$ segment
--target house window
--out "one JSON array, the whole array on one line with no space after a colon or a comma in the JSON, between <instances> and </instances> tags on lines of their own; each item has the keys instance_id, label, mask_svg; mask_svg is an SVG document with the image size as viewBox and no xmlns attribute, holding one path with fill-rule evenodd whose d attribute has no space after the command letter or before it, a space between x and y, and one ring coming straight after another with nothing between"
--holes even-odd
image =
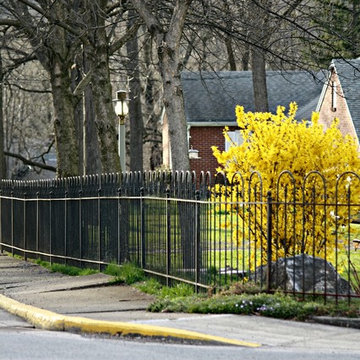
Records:
<instances>
[{"instance_id":1,"label":"house window","mask_svg":"<svg viewBox=\"0 0 360 360\"><path fill-rule=\"evenodd\" d=\"M243 139L241 135L240 130L236 130L234 131L229 131L228 134L229 137L231 141L230 141L227 139L225 139L225 151L228 151L231 145L241 145L243 141Z\"/></svg>"},{"instance_id":2,"label":"house window","mask_svg":"<svg viewBox=\"0 0 360 360\"><path fill-rule=\"evenodd\" d=\"M336 104L337 97L336 99L337 91L337 85L335 81L332 81L331 87L332 91L332 100L331 105L332 111L336 112L337 102Z\"/></svg>"}]
</instances>

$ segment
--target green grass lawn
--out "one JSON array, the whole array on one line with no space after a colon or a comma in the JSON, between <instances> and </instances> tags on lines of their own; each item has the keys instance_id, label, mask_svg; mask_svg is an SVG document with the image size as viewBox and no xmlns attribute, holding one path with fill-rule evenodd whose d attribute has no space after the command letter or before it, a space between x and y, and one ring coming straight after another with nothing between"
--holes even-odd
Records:
<instances>
[{"instance_id":1,"label":"green grass lawn","mask_svg":"<svg viewBox=\"0 0 360 360\"><path fill-rule=\"evenodd\" d=\"M250 244L243 230L243 222L235 212L220 211L216 206L203 204L200 208L200 239L199 250L201 259L199 265L202 271L207 271L212 274L223 273L225 269L236 270L241 273L247 272L255 266L250 262L255 262L255 256L259 266L261 252L260 248L254 249L253 237ZM164 202L160 207L158 202L163 200L150 200L146 202L145 221L146 266L151 269L160 271L166 268L167 258L166 252L168 244L166 243L168 231L170 231L170 273L175 274L186 274L180 270L184 267L183 246L183 225L179 216L179 207L174 203L170 204L170 213L166 217L166 207ZM350 258L356 269L360 270L360 251L354 251L352 239L360 237L360 224L351 224L349 237L347 233L348 229L343 228L339 229L339 241L350 241ZM338 252L338 265L346 274L348 252L343 249ZM194 233L184 233L192 237L188 246L192 249L188 256L194 256ZM137 234L133 233L132 238L135 243L140 241ZM189 223L184 226L194 226L194 219L189 219ZM336 264L335 258L327 258L334 265ZM186 205L191 213L195 210L190 205ZM234 233L234 229L242 231ZM195 264L192 265L194 271ZM351 274L351 279L355 278Z\"/></svg>"}]
</instances>

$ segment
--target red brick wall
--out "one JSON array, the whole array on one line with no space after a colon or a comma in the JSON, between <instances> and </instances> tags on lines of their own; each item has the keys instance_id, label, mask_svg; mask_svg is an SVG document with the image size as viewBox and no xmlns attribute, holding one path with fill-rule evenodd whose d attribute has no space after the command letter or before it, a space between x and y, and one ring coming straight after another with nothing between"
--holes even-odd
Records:
<instances>
[{"instance_id":1,"label":"red brick wall","mask_svg":"<svg viewBox=\"0 0 360 360\"><path fill-rule=\"evenodd\" d=\"M339 119L339 128L344 135L349 134L354 137L357 138L357 137L347 106L346 101L344 97L340 82L337 74L333 71L328 85L326 91L323 102L321 105L319 115L319 123L324 125L324 129L328 129L335 117ZM331 82L335 81L337 86L336 89L336 109L332 109L332 91Z\"/></svg>"},{"instance_id":2,"label":"red brick wall","mask_svg":"<svg viewBox=\"0 0 360 360\"><path fill-rule=\"evenodd\" d=\"M213 155L211 148L213 146L217 146L221 151L225 151L225 140L223 135L223 131L224 127L190 127L190 148L193 147L193 149L198 150L200 159L190 159L191 170L195 171L198 177L201 171L210 171L213 176L215 174L216 170L219 166L216 159ZM236 128L230 128L230 130L234 130Z\"/></svg>"}]
</instances>

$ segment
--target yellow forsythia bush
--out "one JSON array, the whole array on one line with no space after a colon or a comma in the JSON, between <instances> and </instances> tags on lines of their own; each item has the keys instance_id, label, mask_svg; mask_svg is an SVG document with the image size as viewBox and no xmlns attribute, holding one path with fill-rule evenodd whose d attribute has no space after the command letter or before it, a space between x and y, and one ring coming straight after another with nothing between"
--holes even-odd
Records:
<instances>
[{"instance_id":1,"label":"yellow forsythia bush","mask_svg":"<svg viewBox=\"0 0 360 360\"><path fill-rule=\"evenodd\" d=\"M273 202L272 250L273 258L305 253L329 259L334 256L335 250L345 246L347 242L335 235L338 229L348 223L350 218L359 210L355 207L339 206L335 208L336 184L341 174L349 171L360 172L360 160L356 143L352 137L342 135L338 127L338 120L334 121L331 127L325 131L318 121L319 114L313 113L310 125L307 121L298 122L295 118L297 109L296 103L291 103L287 115L284 107L278 106L276 114L245 112L243 107L237 105L236 112L237 121L243 140L240 145L232 144L228 151L220 151L213 146L213 152L220 166L217 171L224 171L229 182L240 179L240 173L246 184L232 187L232 195L223 191L221 198L233 201L229 206L240 218L242 225L237 227L233 237L239 243L249 240L254 249L262 250L262 259L266 260L267 241L266 228L267 222L266 204L239 206L239 202L260 201L265 202L267 192L271 191ZM354 203L359 203L360 182L356 176L348 174L338 181L338 202L345 203L349 200ZM227 127L223 135L230 141ZM256 264L261 260L257 254ZM313 172L319 171L323 177ZM253 258L257 251L253 251Z\"/></svg>"}]
</instances>

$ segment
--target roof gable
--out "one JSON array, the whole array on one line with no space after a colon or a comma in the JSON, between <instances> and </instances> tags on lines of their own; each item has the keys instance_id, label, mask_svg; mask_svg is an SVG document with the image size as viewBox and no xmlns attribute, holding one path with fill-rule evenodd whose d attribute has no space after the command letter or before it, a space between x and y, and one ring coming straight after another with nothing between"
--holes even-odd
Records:
<instances>
[{"instance_id":1,"label":"roof gable","mask_svg":"<svg viewBox=\"0 0 360 360\"><path fill-rule=\"evenodd\" d=\"M360 58L356 59L349 60L341 59L335 59L331 62L336 72L342 88L353 123L358 137L360 140Z\"/></svg>"},{"instance_id":2,"label":"roof gable","mask_svg":"<svg viewBox=\"0 0 360 360\"><path fill-rule=\"evenodd\" d=\"M254 111L254 106L252 80L252 75L251 71L224 71L222 72L182 72L181 79L183 88L186 118L188 123L211 123L221 125L235 123L236 119L235 114L235 109L236 105L243 105L246 111ZM285 72L275 71L267 71L267 82L269 110L275 113L278 105L288 106L290 102L296 101L299 107L297 119L309 119L316 106L322 87L322 82L307 72L301 71L289 71Z\"/></svg>"}]
</instances>

